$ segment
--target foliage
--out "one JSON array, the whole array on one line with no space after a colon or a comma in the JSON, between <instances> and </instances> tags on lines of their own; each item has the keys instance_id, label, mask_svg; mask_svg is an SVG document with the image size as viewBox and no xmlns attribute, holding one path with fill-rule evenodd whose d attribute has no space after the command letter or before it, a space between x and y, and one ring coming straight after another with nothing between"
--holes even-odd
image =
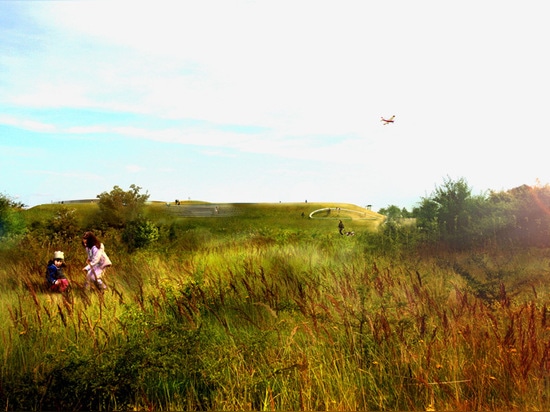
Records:
<instances>
[{"instance_id":1,"label":"foliage","mask_svg":"<svg viewBox=\"0 0 550 412\"><path fill-rule=\"evenodd\" d=\"M439 239L437 214L438 212L438 205L432 198L422 198L418 206L412 210L415 218L418 229L424 235L426 240L432 242Z\"/></svg>"},{"instance_id":2,"label":"foliage","mask_svg":"<svg viewBox=\"0 0 550 412\"><path fill-rule=\"evenodd\" d=\"M550 246L550 189L549 185L532 187L525 185L506 191L498 192L492 191L487 195L473 196L467 182L462 178L455 181L448 178L429 197L423 198L413 212L418 228L428 241L441 242L455 249L464 249L475 246L491 244L505 246L534 246L545 247Z\"/></svg>"},{"instance_id":3,"label":"foliage","mask_svg":"<svg viewBox=\"0 0 550 412\"><path fill-rule=\"evenodd\" d=\"M499 235L505 234L506 237L516 243L520 243L535 246L543 246L545 247L550 245L550 186L538 186L532 187L524 185L502 193L492 193L490 199L492 205L497 213L493 216L498 220L498 229Z\"/></svg>"},{"instance_id":4,"label":"foliage","mask_svg":"<svg viewBox=\"0 0 550 412\"><path fill-rule=\"evenodd\" d=\"M118 186L114 186L113 190L110 193L104 192L97 196L99 200L100 217L107 226L117 228L124 228L128 222L135 220L142 213L145 203L149 198L148 193L140 194L141 187L132 184L129 191L125 191Z\"/></svg>"},{"instance_id":5,"label":"foliage","mask_svg":"<svg viewBox=\"0 0 550 412\"><path fill-rule=\"evenodd\" d=\"M76 209L70 209L65 206L61 206L56 212L52 219L49 223L48 228L51 235L55 238L59 238L64 241L69 241L77 237L81 232L76 215Z\"/></svg>"},{"instance_id":6,"label":"foliage","mask_svg":"<svg viewBox=\"0 0 550 412\"><path fill-rule=\"evenodd\" d=\"M21 234L24 230L24 222L20 215L21 204L15 202L7 196L0 194L0 238L7 237L7 236Z\"/></svg>"},{"instance_id":7,"label":"foliage","mask_svg":"<svg viewBox=\"0 0 550 412\"><path fill-rule=\"evenodd\" d=\"M420 218L419 223L420 227L429 233L437 230L438 238L454 247L465 247L471 239L470 235L473 226L472 219L472 209L476 199L472 197L471 190L464 178L454 181L447 177L441 186L437 187L429 198L423 198L417 213Z\"/></svg>"},{"instance_id":8,"label":"foliage","mask_svg":"<svg viewBox=\"0 0 550 412\"><path fill-rule=\"evenodd\" d=\"M412 215L405 207L401 208L395 205L390 205L386 207L379 210L378 213L382 214L382 215L386 216L387 220L395 220L403 218L410 218L413 216Z\"/></svg>"},{"instance_id":9,"label":"foliage","mask_svg":"<svg viewBox=\"0 0 550 412\"><path fill-rule=\"evenodd\" d=\"M151 221L142 216L138 216L137 218L128 222L123 230L122 235L123 240L131 250L139 248L145 247L155 242L159 239L159 228Z\"/></svg>"}]
</instances>

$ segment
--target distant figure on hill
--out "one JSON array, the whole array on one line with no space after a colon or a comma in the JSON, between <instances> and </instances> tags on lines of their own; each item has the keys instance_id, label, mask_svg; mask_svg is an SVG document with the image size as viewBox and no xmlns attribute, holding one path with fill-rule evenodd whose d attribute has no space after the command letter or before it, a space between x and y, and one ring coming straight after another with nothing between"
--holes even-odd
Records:
<instances>
[{"instance_id":1,"label":"distant figure on hill","mask_svg":"<svg viewBox=\"0 0 550 412\"><path fill-rule=\"evenodd\" d=\"M83 269L86 273L85 289L88 289L92 283L100 290L105 290L107 287L102 278L102 276L106 268L111 266L111 262L105 251L104 246L92 232L86 232L83 236L82 241L83 245L86 249L87 259L87 264Z\"/></svg>"},{"instance_id":2,"label":"distant figure on hill","mask_svg":"<svg viewBox=\"0 0 550 412\"><path fill-rule=\"evenodd\" d=\"M344 225L342 221L343 220L340 220L338 226L339 231L340 235L343 235Z\"/></svg>"},{"instance_id":3,"label":"distant figure on hill","mask_svg":"<svg viewBox=\"0 0 550 412\"><path fill-rule=\"evenodd\" d=\"M50 291L55 292L64 292L68 287L69 283L67 279L64 274L63 269L66 265L64 261L64 253L61 251L54 251L54 258L48 262L46 273L46 278L48 286Z\"/></svg>"}]
</instances>

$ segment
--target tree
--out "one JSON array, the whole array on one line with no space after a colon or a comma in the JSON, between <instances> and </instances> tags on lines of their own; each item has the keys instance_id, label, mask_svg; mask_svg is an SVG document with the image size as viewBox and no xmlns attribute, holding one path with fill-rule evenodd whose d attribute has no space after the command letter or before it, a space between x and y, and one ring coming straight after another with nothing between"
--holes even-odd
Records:
<instances>
[{"instance_id":1,"label":"tree","mask_svg":"<svg viewBox=\"0 0 550 412\"><path fill-rule=\"evenodd\" d=\"M438 235L438 223L437 221L438 205L433 199L429 198L422 198L419 206L413 209L413 215L416 219L416 223L419 230L423 233L429 238L431 238Z\"/></svg>"},{"instance_id":2,"label":"tree","mask_svg":"<svg viewBox=\"0 0 550 412\"><path fill-rule=\"evenodd\" d=\"M124 241L128 246L130 250L132 250L145 247L157 241L159 237L159 230L153 223L142 216L138 216L135 220L130 221L124 229L122 237Z\"/></svg>"},{"instance_id":3,"label":"tree","mask_svg":"<svg viewBox=\"0 0 550 412\"><path fill-rule=\"evenodd\" d=\"M492 192L489 198L494 214L495 227L494 234L500 241L513 242L514 244L547 247L550 243L550 185L537 185L533 187L527 185L523 185L504 192Z\"/></svg>"},{"instance_id":4,"label":"tree","mask_svg":"<svg viewBox=\"0 0 550 412\"><path fill-rule=\"evenodd\" d=\"M129 191L125 191L118 186L114 186L112 191L108 193L104 192L97 196L99 200L99 207L102 221L108 226L116 228L124 228L128 222L135 220L141 214L146 201L150 198L148 193L140 194L141 187L132 184Z\"/></svg>"},{"instance_id":5,"label":"tree","mask_svg":"<svg viewBox=\"0 0 550 412\"><path fill-rule=\"evenodd\" d=\"M17 203L7 196L0 193L0 238L8 236L22 233L25 227L24 222L19 213L18 213L22 206L22 203Z\"/></svg>"},{"instance_id":6,"label":"tree","mask_svg":"<svg viewBox=\"0 0 550 412\"><path fill-rule=\"evenodd\" d=\"M432 196L433 201L438 205L437 217L440 233L444 239L456 242L462 239L469 222L468 220L469 216L468 203L471 197L471 189L463 178L455 181L448 178L444 180L443 185L437 188Z\"/></svg>"},{"instance_id":7,"label":"tree","mask_svg":"<svg viewBox=\"0 0 550 412\"><path fill-rule=\"evenodd\" d=\"M446 242L454 247L463 247L472 243L478 230L476 226L480 223L480 212L483 208L485 200L484 196L473 197L471 189L464 178L453 180L447 177L441 186L437 187L430 197L423 198L419 208L414 211L417 218L417 226L432 235L437 231L437 238Z\"/></svg>"},{"instance_id":8,"label":"tree","mask_svg":"<svg viewBox=\"0 0 550 412\"><path fill-rule=\"evenodd\" d=\"M51 222L49 223L48 228L53 236L66 241L72 240L78 236L81 230L78 223L75 213L75 209L70 209L65 206L61 206L56 212Z\"/></svg>"},{"instance_id":9,"label":"tree","mask_svg":"<svg viewBox=\"0 0 550 412\"><path fill-rule=\"evenodd\" d=\"M397 206L393 205L390 205L385 208L380 209L378 212L379 213L386 216L387 220L388 221L392 221L406 216L403 216L403 211L407 211L406 210L405 208L401 209Z\"/></svg>"}]
</instances>

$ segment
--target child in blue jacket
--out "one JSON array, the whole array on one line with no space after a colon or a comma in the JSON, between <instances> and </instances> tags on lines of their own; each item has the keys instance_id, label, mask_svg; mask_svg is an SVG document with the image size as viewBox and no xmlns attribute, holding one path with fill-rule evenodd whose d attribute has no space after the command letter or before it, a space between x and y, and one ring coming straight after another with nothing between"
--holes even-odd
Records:
<instances>
[{"instance_id":1,"label":"child in blue jacket","mask_svg":"<svg viewBox=\"0 0 550 412\"><path fill-rule=\"evenodd\" d=\"M64 260L64 253L61 251L54 251L54 258L48 262L46 273L46 278L49 290L55 292L62 292L66 291L69 283L63 272L63 268L66 267Z\"/></svg>"}]
</instances>

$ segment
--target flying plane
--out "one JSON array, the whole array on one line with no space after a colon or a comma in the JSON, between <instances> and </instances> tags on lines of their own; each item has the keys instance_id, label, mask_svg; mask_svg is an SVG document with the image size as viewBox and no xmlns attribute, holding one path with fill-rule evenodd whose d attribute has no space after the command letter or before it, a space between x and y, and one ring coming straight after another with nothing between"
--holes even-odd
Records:
<instances>
[{"instance_id":1,"label":"flying plane","mask_svg":"<svg viewBox=\"0 0 550 412\"><path fill-rule=\"evenodd\" d=\"M386 125L390 123L394 123L395 115L394 115L389 118L390 119L386 119L383 117L381 117L381 121Z\"/></svg>"}]
</instances>

